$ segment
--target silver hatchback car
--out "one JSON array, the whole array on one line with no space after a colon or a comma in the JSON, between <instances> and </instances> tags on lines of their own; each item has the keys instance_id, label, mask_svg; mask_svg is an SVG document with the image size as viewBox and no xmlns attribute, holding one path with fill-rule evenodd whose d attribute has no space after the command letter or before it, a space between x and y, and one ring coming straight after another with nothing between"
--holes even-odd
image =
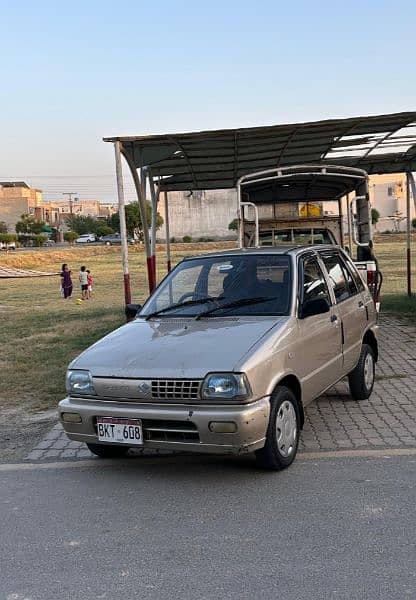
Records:
<instances>
[{"instance_id":1,"label":"silver hatchback car","mask_svg":"<svg viewBox=\"0 0 416 600\"><path fill-rule=\"evenodd\" d=\"M255 452L260 467L278 470L289 466L294 460L303 423L305 406L342 378L348 376L351 393L356 400L368 398L372 391L378 351L376 335L376 312L371 295L348 256L338 247L321 245L315 247L239 249L186 258L163 280L132 321L106 336L84 352L70 364L67 374L67 397L59 403L59 414L67 435L72 439L85 442L92 452L103 457L123 456L132 447L187 450L192 452L239 453Z\"/></svg>"}]
</instances>

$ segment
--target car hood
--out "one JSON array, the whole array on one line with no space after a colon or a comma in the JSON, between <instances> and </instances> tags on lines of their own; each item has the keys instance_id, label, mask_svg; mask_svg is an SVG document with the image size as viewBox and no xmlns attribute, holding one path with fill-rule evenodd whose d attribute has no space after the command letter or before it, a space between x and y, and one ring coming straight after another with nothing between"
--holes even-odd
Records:
<instances>
[{"instance_id":1,"label":"car hood","mask_svg":"<svg viewBox=\"0 0 416 600\"><path fill-rule=\"evenodd\" d=\"M116 330L99 341L85 351L71 363L70 368L87 369L96 377L154 378L203 378L208 372L219 371L232 371L240 359L272 328L286 321L288 317L225 317L204 319L199 321L182 318L142 320L138 319Z\"/></svg>"}]
</instances>

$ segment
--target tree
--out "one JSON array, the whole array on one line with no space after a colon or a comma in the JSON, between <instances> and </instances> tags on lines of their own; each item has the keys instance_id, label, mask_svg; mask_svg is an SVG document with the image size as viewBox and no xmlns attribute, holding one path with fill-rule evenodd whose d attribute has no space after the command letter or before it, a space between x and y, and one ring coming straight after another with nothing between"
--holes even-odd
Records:
<instances>
[{"instance_id":1,"label":"tree","mask_svg":"<svg viewBox=\"0 0 416 600\"><path fill-rule=\"evenodd\" d=\"M114 233L114 229L109 226L104 222L104 223L99 222L98 224L95 232L98 237L109 235Z\"/></svg>"},{"instance_id":2,"label":"tree","mask_svg":"<svg viewBox=\"0 0 416 600\"><path fill-rule=\"evenodd\" d=\"M76 215L72 214L66 218L66 223L70 230L77 233L81 235L89 233L96 233L98 227L101 223L97 220L90 216Z\"/></svg>"},{"instance_id":3,"label":"tree","mask_svg":"<svg viewBox=\"0 0 416 600\"><path fill-rule=\"evenodd\" d=\"M7 224L3 221L0 221L0 234L7 234L8 230Z\"/></svg>"},{"instance_id":4,"label":"tree","mask_svg":"<svg viewBox=\"0 0 416 600\"><path fill-rule=\"evenodd\" d=\"M238 231L238 219L236 218L230 222L228 226L228 230L233 231Z\"/></svg>"},{"instance_id":5,"label":"tree","mask_svg":"<svg viewBox=\"0 0 416 600\"><path fill-rule=\"evenodd\" d=\"M72 231L68 231L64 233L64 240L70 243L71 244L73 244L75 240L79 237L77 232Z\"/></svg>"},{"instance_id":6,"label":"tree","mask_svg":"<svg viewBox=\"0 0 416 600\"><path fill-rule=\"evenodd\" d=\"M413 218L411 222L413 230L414 229L416 229L416 218Z\"/></svg>"},{"instance_id":7,"label":"tree","mask_svg":"<svg viewBox=\"0 0 416 600\"><path fill-rule=\"evenodd\" d=\"M374 208L372 208L371 211L371 221L372 225L376 226L379 220L380 216L380 214L378 210Z\"/></svg>"},{"instance_id":8,"label":"tree","mask_svg":"<svg viewBox=\"0 0 416 600\"><path fill-rule=\"evenodd\" d=\"M36 235L41 234L45 226L45 222L40 220L36 220L33 215L23 214L21 216L21 220L16 223L15 228L17 233L26 234L32 234Z\"/></svg>"},{"instance_id":9,"label":"tree","mask_svg":"<svg viewBox=\"0 0 416 600\"><path fill-rule=\"evenodd\" d=\"M0 233L0 242L2 242L7 244L18 241L17 240L17 235L10 233Z\"/></svg>"},{"instance_id":10,"label":"tree","mask_svg":"<svg viewBox=\"0 0 416 600\"><path fill-rule=\"evenodd\" d=\"M127 231L130 236L136 236L142 240L143 238L143 230L140 210L138 202L133 202L125 206L126 224ZM117 212L108 219L109 226L118 232L120 229L119 213ZM151 204L148 200L146 203L146 218L148 227L150 228L152 209ZM158 230L163 224L163 219L159 213L157 213L156 229Z\"/></svg>"}]
</instances>

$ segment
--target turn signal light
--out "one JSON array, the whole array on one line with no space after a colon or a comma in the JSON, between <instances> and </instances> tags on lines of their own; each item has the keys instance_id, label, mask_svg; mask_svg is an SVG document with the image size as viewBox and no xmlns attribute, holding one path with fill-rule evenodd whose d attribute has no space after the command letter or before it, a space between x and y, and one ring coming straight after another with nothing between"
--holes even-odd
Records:
<instances>
[{"instance_id":1,"label":"turn signal light","mask_svg":"<svg viewBox=\"0 0 416 600\"><path fill-rule=\"evenodd\" d=\"M209 425L209 430L214 433L233 433L237 432L237 424L233 422L210 422Z\"/></svg>"},{"instance_id":2,"label":"turn signal light","mask_svg":"<svg viewBox=\"0 0 416 600\"><path fill-rule=\"evenodd\" d=\"M66 412L62 413L61 412L61 417L62 421L72 423L81 423L82 421L81 415L77 413L73 413Z\"/></svg>"}]
</instances>

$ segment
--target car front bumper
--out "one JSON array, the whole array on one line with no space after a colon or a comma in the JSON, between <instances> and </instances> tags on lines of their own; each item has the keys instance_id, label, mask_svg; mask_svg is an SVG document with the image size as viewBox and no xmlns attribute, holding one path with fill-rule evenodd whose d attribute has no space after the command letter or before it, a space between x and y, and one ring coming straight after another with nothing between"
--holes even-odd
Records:
<instances>
[{"instance_id":1,"label":"car front bumper","mask_svg":"<svg viewBox=\"0 0 416 600\"><path fill-rule=\"evenodd\" d=\"M102 401L78 398L65 398L59 403L58 412L66 434L72 440L94 444L99 443L96 431L96 418L101 416L143 419L144 444L135 448L166 449L195 452L228 453L234 454L251 452L264 446L269 419L270 409L269 397L266 397L247 405L186 405L144 404L125 402ZM235 433L221 433L213 430L213 423L234 423ZM79 423L67 422L62 419L62 413L77 413L83 421ZM181 430L188 433L177 433Z\"/></svg>"}]
</instances>

